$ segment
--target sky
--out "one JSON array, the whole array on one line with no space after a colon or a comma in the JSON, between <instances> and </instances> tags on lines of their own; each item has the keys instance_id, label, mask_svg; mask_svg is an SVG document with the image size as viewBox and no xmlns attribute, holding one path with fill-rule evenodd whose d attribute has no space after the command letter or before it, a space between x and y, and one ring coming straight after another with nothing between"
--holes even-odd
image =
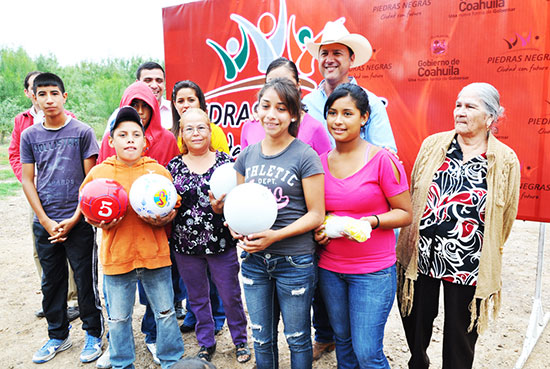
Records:
<instances>
[{"instance_id":1,"label":"sky","mask_svg":"<svg viewBox=\"0 0 550 369\"><path fill-rule=\"evenodd\" d=\"M32 58L41 54L45 55L52 54L56 56L59 63L64 66L76 64L82 61L98 61L109 58L128 58L134 56L164 60L162 16L162 8L198 0L48 0L7 0L0 3L0 13L2 17L0 24L0 47L17 48L21 45Z\"/></svg>"}]
</instances>

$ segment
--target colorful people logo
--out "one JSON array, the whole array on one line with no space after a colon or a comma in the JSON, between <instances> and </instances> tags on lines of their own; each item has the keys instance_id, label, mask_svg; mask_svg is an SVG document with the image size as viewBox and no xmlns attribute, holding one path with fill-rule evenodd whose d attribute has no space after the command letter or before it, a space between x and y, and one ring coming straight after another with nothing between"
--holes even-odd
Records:
<instances>
[{"instance_id":1,"label":"colorful people logo","mask_svg":"<svg viewBox=\"0 0 550 369\"><path fill-rule=\"evenodd\" d=\"M306 50L305 43L308 39L314 39L318 38L308 26L303 26L296 30L296 15L287 16L287 9L286 0L280 0L278 17L269 12L262 13L255 24L242 16L234 13L230 15L230 19L238 24L241 41L234 37L229 38L226 43L225 48L212 39L207 39L205 43L215 51L224 67L226 81L233 82L244 69L249 61L252 45L256 51L258 61L257 70L262 75L238 82L231 90L235 91L239 87L246 89L257 88L263 84L263 77L271 61L283 55L294 61L305 84L306 89L315 88L315 82L307 77L311 76L315 71L314 60ZM337 20L344 22L345 18ZM215 91L211 91L210 98Z\"/></svg>"},{"instance_id":2,"label":"colorful people logo","mask_svg":"<svg viewBox=\"0 0 550 369\"><path fill-rule=\"evenodd\" d=\"M524 48L527 47L535 41L539 39L539 36L534 36L532 41L532 31L530 31L527 36L522 35L516 32L514 38L508 39L504 39L507 45L509 50L510 50L516 47L520 47ZM519 46L518 42L520 42Z\"/></svg>"}]
</instances>

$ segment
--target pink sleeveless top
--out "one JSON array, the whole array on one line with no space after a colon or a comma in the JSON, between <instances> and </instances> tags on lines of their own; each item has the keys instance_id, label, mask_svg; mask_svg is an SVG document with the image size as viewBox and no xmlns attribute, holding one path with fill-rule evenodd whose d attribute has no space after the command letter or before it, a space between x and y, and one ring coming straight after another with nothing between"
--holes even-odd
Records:
<instances>
[{"instance_id":1,"label":"pink sleeveless top","mask_svg":"<svg viewBox=\"0 0 550 369\"><path fill-rule=\"evenodd\" d=\"M327 160L328 152L322 155L321 160L325 173L325 199L326 211L341 216L348 216L358 219L362 217L384 213L390 210L387 198L395 196L408 190L408 184L406 174L402 165L394 156L385 150L379 150L363 168L349 177L341 179L333 177L330 172ZM353 274L361 274L375 272L390 267L396 262L395 245L396 241L394 231L390 229L382 229L378 228L372 231L371 236L367 241L360 243L343 238L332 239L326 247L321 247L319 252L320 256L319 267L338 273ZM397 182L391 163L393 161L400 174L400 183ZM366 155L367 159L371 148L369 143Z\"/></svg>"}]
</instances>

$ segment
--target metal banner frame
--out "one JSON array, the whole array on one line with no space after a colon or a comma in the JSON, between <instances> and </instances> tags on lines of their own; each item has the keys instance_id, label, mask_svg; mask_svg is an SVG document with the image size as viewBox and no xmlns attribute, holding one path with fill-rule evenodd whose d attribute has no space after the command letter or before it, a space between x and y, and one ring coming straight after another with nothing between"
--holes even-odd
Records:
<instances>
[{"instance_id":1,"label":"metal banner frame","mask_svg":"<svg viewBox=\"0 0 550 369\"><path fill-rule=\"evenodd\" d=\"M542 293L542 276L545 232L545 223L540 223L539 232L538 254L534 302L533 300L532 311L526 333L522 352L513 369L521 369L527 360L550 319L550 313L544 313L542 305L541 295Z\"/></svg>"}]
</instances>

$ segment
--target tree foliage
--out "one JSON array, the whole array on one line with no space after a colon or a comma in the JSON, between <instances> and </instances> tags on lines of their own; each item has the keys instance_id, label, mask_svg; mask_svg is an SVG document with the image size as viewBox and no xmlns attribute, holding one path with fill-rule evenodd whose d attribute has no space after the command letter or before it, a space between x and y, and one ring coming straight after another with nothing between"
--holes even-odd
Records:
<instances>
[{"instance_id":1,"label":"tree foliage","mask_svg":"<svg viewBox=\"0 0 550 369\"><path fill-rule=\"evenodd\" d=\"M0 49L0 86L3 86L0 90L0 101L3 101L9 98L16 104L23 106L29 106L30 104L23 92L23 85L24 79L28 72L32 71L37 69L36 63L30 58L22 48L16 50L4 49Z\"/></svg>"},{"instance_id":2,"label":"tree foliage","mask_svg":"<svg viewBox=\"0 0 550 369\"><path fill-rule=\"evenodd\" d=\"M142 58L120 59L105 59L99 62L82 62L76 65L66 66L61 66L54 55L41 55L33 59L26 52L23 48L14 49L2 48L0 54L0 134L2 138L10 133L13 127L13 119L16 114L29 108L31 104L23 92L23 82L27 73L34 70L58 74L63 80L68 97L65 108L75 114L78 119L91 125L94 129L98 138L102 136L109 116L118 105L124 89L135 80L135 73L140 64L148 60Z\"/></svg>"},{"instance_id":3,"label":"tree foliage","mask_svg":"<svg viewBox=\"0 0 550 369\"><path fill-rule=\"evenodd\" d=\"M5 138L9 136L13 128L13 119L16 115L22 111L21 107L14 101L10 98L5 98L0 105L0 143L4 143ZM6 117L6 119L3 118Z\"/></svg>"}]
</instances>

